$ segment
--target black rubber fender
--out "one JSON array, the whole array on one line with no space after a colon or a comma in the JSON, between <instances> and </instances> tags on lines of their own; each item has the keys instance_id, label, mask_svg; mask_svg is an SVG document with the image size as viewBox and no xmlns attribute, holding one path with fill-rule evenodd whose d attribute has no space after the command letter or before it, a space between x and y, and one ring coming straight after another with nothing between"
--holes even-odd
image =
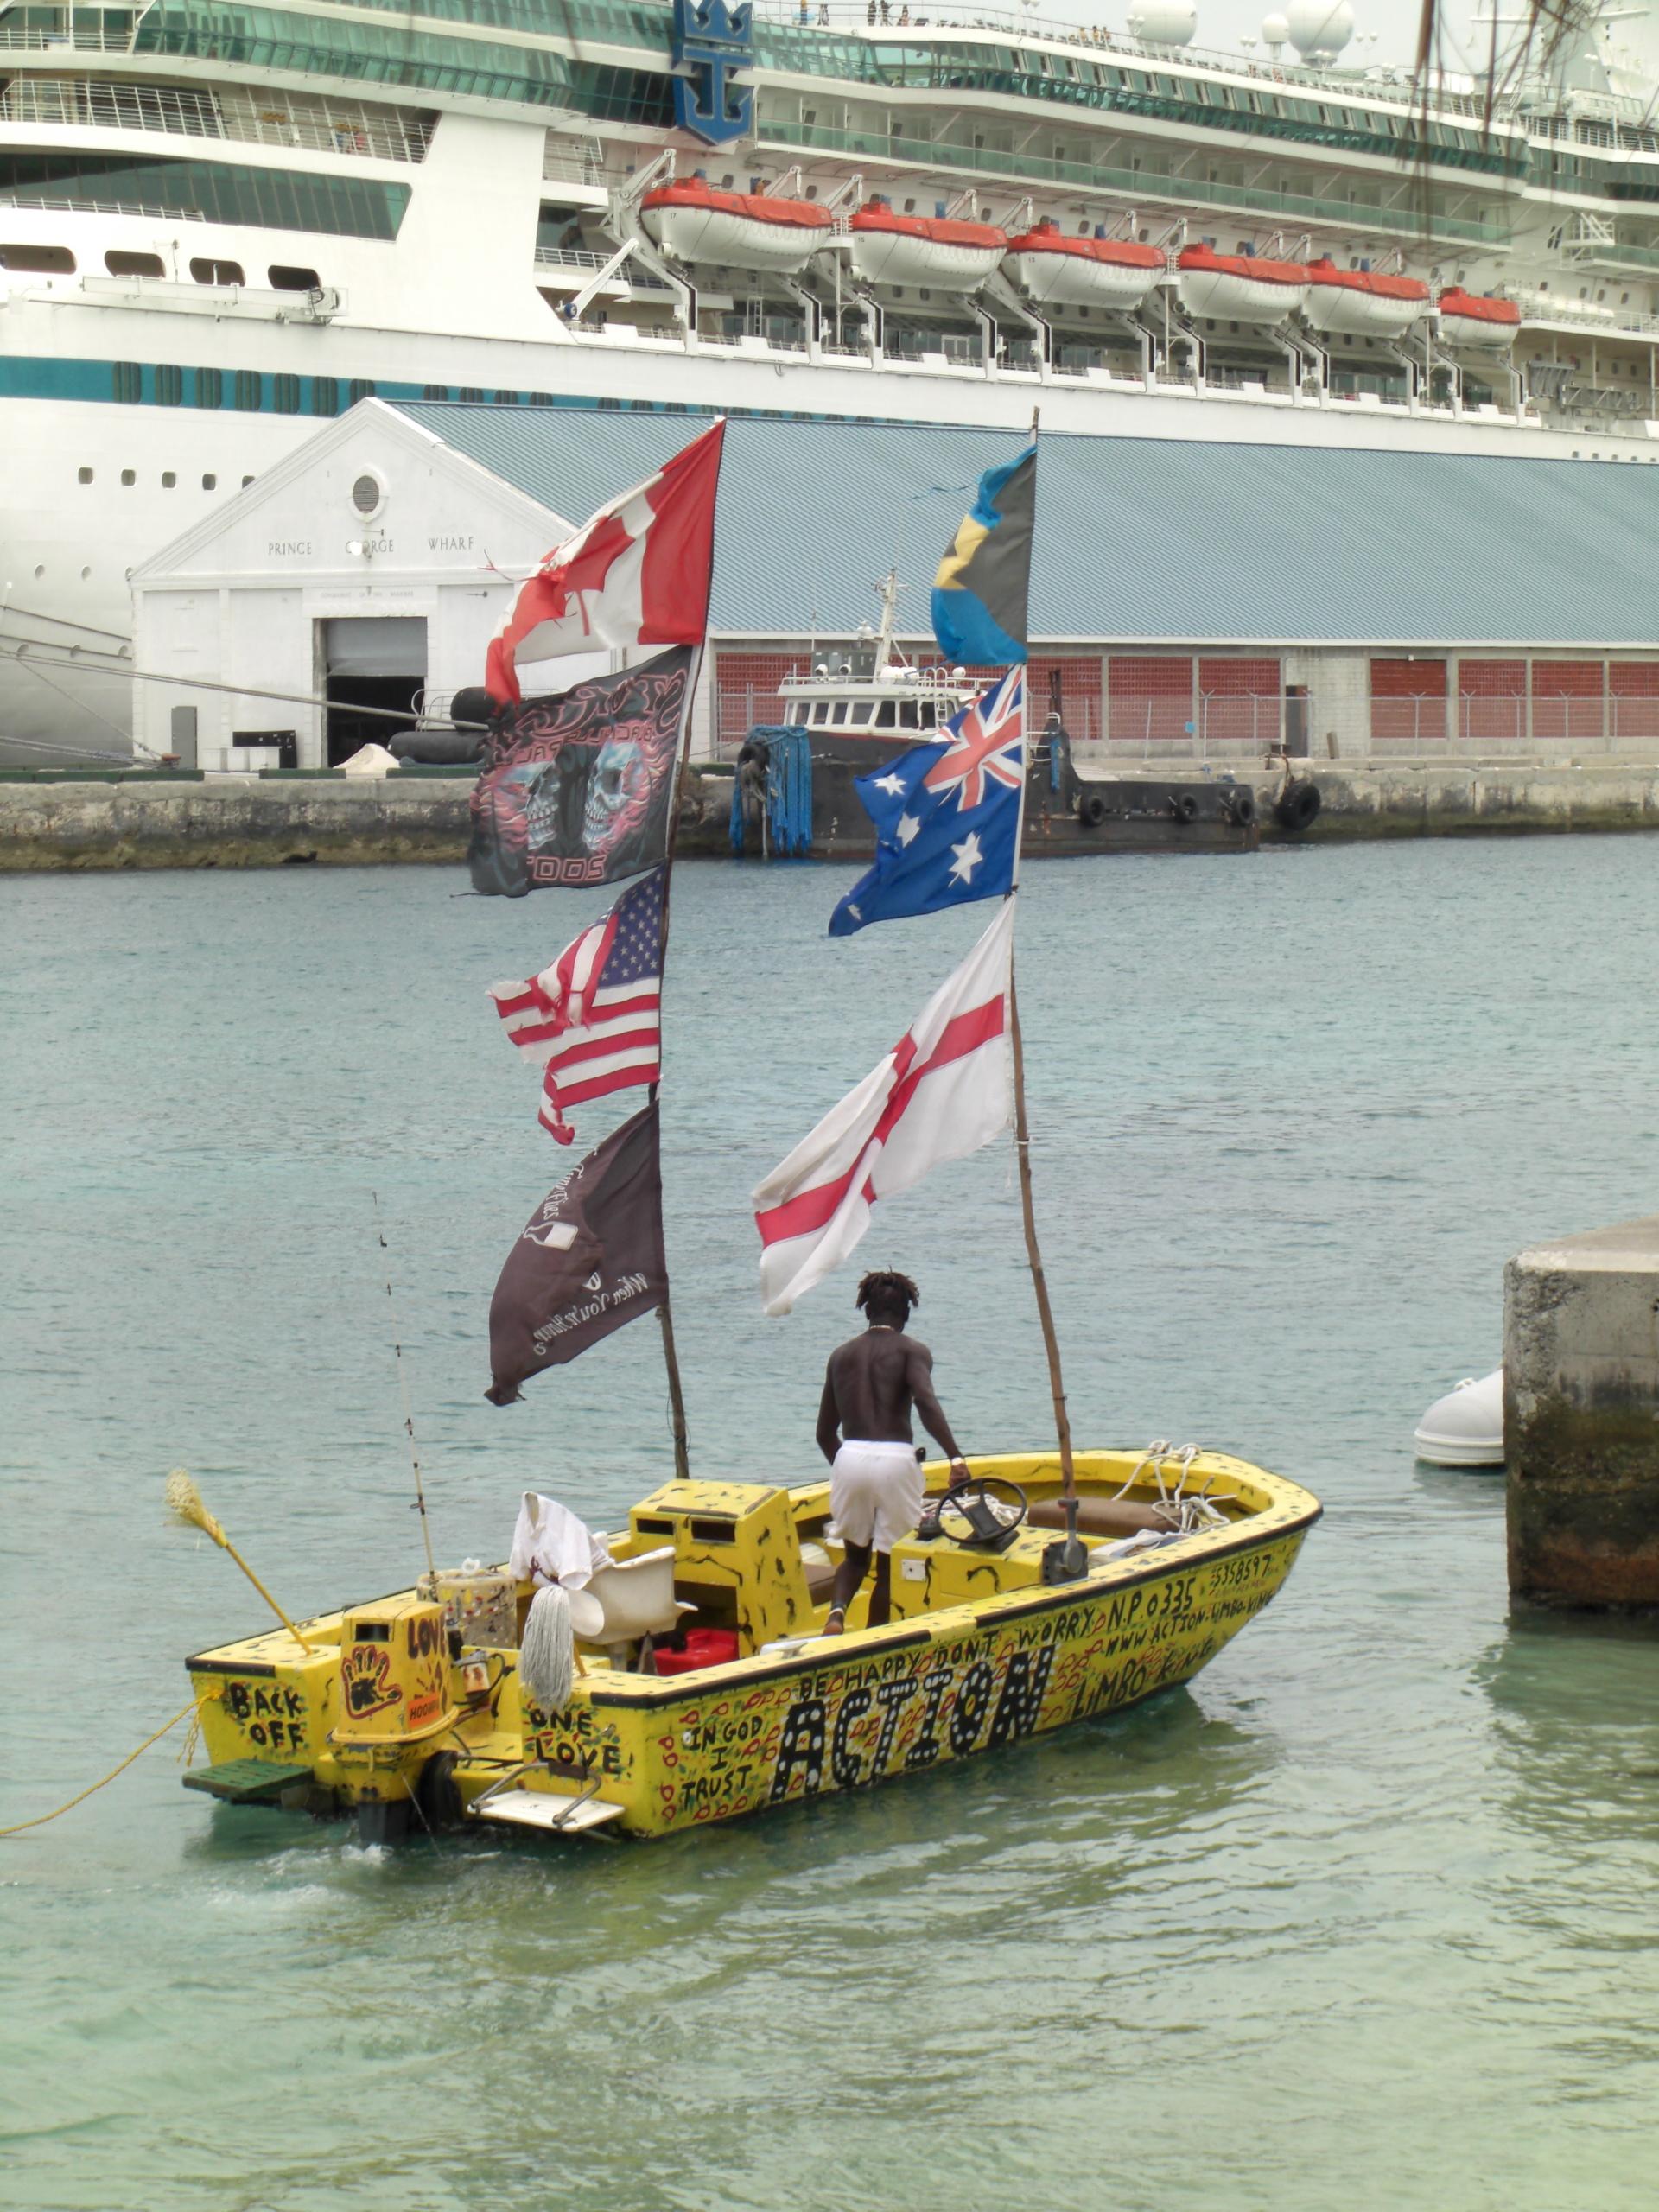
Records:
<instances>
[{"instance_id":1,"label":"black rubber fender","mask_svg":"<svg viewBox=\"0 0 1659 2212\"><path fill-rule=\"evenodd\" d=\"M1190 791L1182 791L1172 796L1171 809L1175 819L1180 823L1189 824L1197 820L1199 811L1199 804L1197 796Z\"/></svg>"},{"instance_id":2,"label":"black rubber fender","mask_svg":"<svg viewBox=\"0 0 1659 2212\"><path fill-rule=\"evenodd\" d=\"M1290 781L1274 804L1274 817L1281 826L1294 834L1300 834L1310 828L1322 809L1322 794L1316 782L1310 779Z\"/></svg>"},{"instance_id":3,"label":"black rubber fender","mask_svg":"<svg viewBox=\"0 0 1659 2212\"><path fill-rule=\"evenodd\" d=\"M1247 787L1233 789L1228 795L1227 805L1231 820L1241 828L1249 828L1256 822L1257 810L1255 792Z\"/></svg>"},{"instance_id":4,"label":"black rubber fender","mask_svg":"<svg viewBox=\"0 0 1659 2212\"><path fill-rule=\"evenodd\" d=\"M1086 789L1080 793L1077 803L1077 816L1083 825L1090 829L1097 829L1105 820L1108 810L1105 796L1096 789Z\"/></svg>"}]
</instances>

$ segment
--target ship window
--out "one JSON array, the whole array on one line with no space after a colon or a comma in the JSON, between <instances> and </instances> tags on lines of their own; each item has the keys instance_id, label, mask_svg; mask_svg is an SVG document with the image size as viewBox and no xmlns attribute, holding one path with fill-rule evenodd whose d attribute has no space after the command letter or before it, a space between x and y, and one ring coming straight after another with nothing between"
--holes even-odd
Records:
<instances>
[{"instance_id":1,"label":"ship window","mask_svg":"<svg viewBox=\"0 0 1659 2212\"><path fill-rule=\"evenodd\" d=\"M173 471L163 471L160 480L163 488L175 488L177 481L176 473Z\"/></svg>"},{"instance_id":2,"label":"ship window","mask_svg":"<svg viewBox=\"0 0 1659 2212\"><path fill-rule=\"evenodd\" d=\"M280 290L305 292L321 289L319 274L314 269L278 264L270 266L267 272L271 288Z\"/></svg>"},{"instance_id":3,"label":"ship window","mask_svg":"<svg viewBox=\"0 0 1659 2212\"><path fill-rule=\"evenodd\" d=\"M519 404L519 394L516 391L497 390L494 396L496 404L515 405Z\"/></svg>"},{"instance_id":4,"label":"ship window","mask_svg":"<svg viewBox=\"0 0 1659 2212\"><path fill-rule=\"evenodd\" d=\"M138 404L143 398L143 369L136 363L117 362L112 365L112 391L114 399L118 403Z\"/></svg>"},{"instance_id":5,"label":"ship window","mask_svg":"<svg viewBox=\"0 0 1659 2212\"><path fill-rule=\"evenodd\" d=\"M332 377L317 376L312 378L312 411L314 415L331 416L336 415L340 409L338 380Z\"/></svg>"},{"instance_id":6,"label":"ship window","mask_svg":"<svg viewBox=\"0 0 1659 2212\"><path fill-rule=\"evenodd\" d=\"M219 368L200 367L195 372L195 403L200 409L219 409L223 404L224 373Z\"/></svg>"},{"instance_id":7,"label":"ship window","mask_svg":"<svg viewBox=\"0 0 1659 2212\"><path fill-rule=\"evenodd\" d=\"M135 485L137 480L136 471L131 468L125 468L121 471L121 482L123 486L130 487Z\"/></svg>"},{"instance_id":8,"label":"ship window","mask_svg":"<svg viewBox=\"0 0 1659 2212\"><path fill-rule=\"evenodd\" d=\"M429 384L423 387L423 399L428 402L448 402L449 395L448 389L446 385L439 385Z\"/></svg>"},{"instance_id":9,"label":"ship window","mask_svg":"<svg viewBox=\"0 0 1659 2212\"><path fill-rule=\"evenodd\" d=\"M895 703L888 700L880 703L875 719L875 726L881 728L893 728L895 725Z\"/></svg>"},{"instance_id":10,"label":"ship window","mask_svg":"<svg viewBox=\"0 0 1659 2212\"><path fill-rule=\"evenodd\" d=\"M458 389L458 397L461 402L474 403L481 403L485 397L482 388L464 386Z\"/></svg>"},{"instance_id":11,"label":"ship window","mask_svg":"<svg viewBox=\"0 0 1659 2212\"><path fill-rule=\"evenodd\" d=\"M165 273L164 265L159 254L111 249L105 254L105 270L115 276L162 277Z\"/></svg>"},{"instance_id":12,"label":"ship window","mask_svg":"<svg viewBox=\"0 0 1659 2212\"><path fill-rule=\"evenodd\" d=\"M201 479L202 490L210 492L216 489L218 479L215 474L205 473Z\"/></svg>"},{"instance_id":13,"label":"ship window","mask_svg":"<svg viewBox=\"0 0 1659 2212\"><path fill-rule=\"evenodd\" d=\"M39 273L73 273L76 267L74 256L68 249L24 243L0 244L0 267L13 270Z\"/></svg>"},{"instance_id":14,"label":"ship window","mask_svg":"<svg viewBox=\"0 0 1659 2212\"><path fill-rule=\"evenodd\" d=\"M94 480L94 470L90 467L82 466L78 472L78 481L83 485L91 484Z\"/></svg>"},{"instance_id":15,"label":"ship window","mask_svg":"<svg viewBox=\"0 0 1659 2212\"><path fill-rule=\"evenodd\" d=\"M177 365L164 364L156 365L155 372L155 397L157 404L166 405L177 405L181 404L183 397L183 372Z\"/></svg>"},{"instance_id":16,"label":"ship window","mask_svg":"<svg viewBox=\"0 0 1659 2212\"><path fill-rule=\"evenodd\" d=\"M296 374L277 373L273 378L273 404L276 411L283 414L296 414L300 411L302 404L301 380Z\"/></svg>"},{"instance_id":17,"label":"ship window","mask_svg":"<svg viewBox=\"0 0 1659 2212\"><path fill-rule=\"evenodd\" d=\"M240 264L232 261L200 257L192 258L190 264L191 276L199 284L238 286L245 283L244 271Z\"/></svg>"},{"instance_id":18,"label":"ship window","mask_svg":"<svg viewBox=\"0 0 1659 2212\"><path fill-rule=\"evenodd\" d=\"M263 373L257 372L237 371L234 376L234 390L233 404L238 410L245 411L258 411L263 406Z\"/></svg>"},{"instance_id":19,"label":"ship window","mask_svg":"<svg viewBox=\"0 0 1659 2212\"><path fill-rule=\"evenodd\" d=\"M375 396L376 387L374 380L360 379L351 379L348 387L348 404L355 405L359 401Z\"/></svg>"},{"instance_id":20,"label":"ship window","mask_svg":"<svg viewBox=\"0 0 1659 2212\"><path fill-rule=\"evenodd\" d=\"M834 703L830 710L830 722L837 724L843 723L847 717L847 708L845 702Z\"/></svg>"},{"instance_id":21,"label":"ship window","mask_svg":"<svg viewBox=\"0 0 1659 2212\"><path fill-rule=\"evenodd\" d=\"M870 722L873 710L872 702L861 702L853 703L849 715L849 721L855 726L865 726Z\"/></svg>"},{"instance_id":22,"label":"ship window","mask_svg":"<svg viewBox=\"0 0 1659 2212\"><path fill-rule=\"evenodd\" d=\"M548 407L554 404L553 394L543 391L532 391L525 395L526 402L531 406Z\"/></svg>"}]
</instances>

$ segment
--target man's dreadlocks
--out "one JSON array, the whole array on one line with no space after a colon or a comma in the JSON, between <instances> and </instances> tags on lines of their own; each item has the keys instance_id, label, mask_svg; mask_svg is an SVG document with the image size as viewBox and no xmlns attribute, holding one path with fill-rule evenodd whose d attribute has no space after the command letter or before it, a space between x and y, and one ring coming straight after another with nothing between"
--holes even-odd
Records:
<instances>
[{"instance_id":1,"label":"man's dreadlocks","mask_svg":"<svg viewBox=\"0 0 1659 2212\"><path fill-rule=\"evenodd\" d=\"M912 1308L919 1304L919 1292L912 1278L893 1270L876 1270L867 1273L859 1281L855 1306L864 1310L871 1323L890 1319L902 1330Z\"/></svg>"}]
</instances>

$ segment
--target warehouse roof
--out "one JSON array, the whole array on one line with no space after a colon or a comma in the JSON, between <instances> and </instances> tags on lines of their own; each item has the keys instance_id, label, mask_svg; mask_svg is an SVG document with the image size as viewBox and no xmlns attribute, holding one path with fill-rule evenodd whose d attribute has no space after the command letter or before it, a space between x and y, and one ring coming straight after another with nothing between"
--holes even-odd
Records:
<instances>
[{"instance_id":1,"label":"warehouse roof","mask_svg":"<svg viewBox=\"0 0 1659 2212\"><path fill-rule=\"evenodd\" d=\"M1631 464L1046 434L1042 441L1031 606L1037 639L1196 644L1649 645L1659 639L1659 471ZM1021 439L1000 429L754 416L730 421L721 478L711 629L760 638L849 631L874 614L875 581L894 564L907 588L900 628L925 633L926 589L980 472L1018 451ZM408 402L397 411L524 493L575 521L640 480L705 427L707 417L655 412Z\"/></svg>"}]
</instances>

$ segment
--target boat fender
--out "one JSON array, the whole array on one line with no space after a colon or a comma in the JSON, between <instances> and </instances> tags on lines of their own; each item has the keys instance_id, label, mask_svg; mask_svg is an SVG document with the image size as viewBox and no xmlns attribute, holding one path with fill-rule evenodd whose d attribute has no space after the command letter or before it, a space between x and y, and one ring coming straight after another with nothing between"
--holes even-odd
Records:
<instances>
[{"instance_id":1,"label":"boat fender","mask_svg":"<svg viewBox=\"0 0 1659 2212\"><path fill-rule=\"evenodd\" d=\"M1255 823L1257 811L1255 793L1248 788L1235 789L1229 796L1228 806L1232 821L1240 828L1249 828Z\"/></svg>"},{"instance_id":2,"label":"boat fender","mask_svg":"<svg viewBox=\"0 0 1659 2212\"><path fill-rule=\"evenodd\" d=\"M1322 792L1313 779L1294 779L1287 784L1274 806L1274 818L1286 830L1299 834L1309 829L1322 810Z\"/></svg>"},{"instance_id":3,"label":"boat fender","mask_svg":"<svg viewBox=\"0 0 1659 2212\"><path fill-rule=\"evenodd\" d=\"M1173 796L1171 802L1173 814L1177 820L1184 823L1191 823L1197 819L1199 810L1198 798L1192 792L1181 792Z\"/></svg>"},{"instance_id":4,"label":"boat fender","mask_svg":"<svg viewBox=\"0 0 1659 2212\"><path fill-rule=\"evenodd\" d=\"M1104 795L1096 790L1085 790L1080 794L1077 804L1078 818L1084 826L1090 829L1098 828L1105 820L1108 810Z\"/></svg>"},{"instance_id":5,"label":"boat fender","mask_svg":"<svg viewBox=\"0 0 1659 2212\"><path fill-rule=\"evenodd\" d=\"M458 1760L456 1752L441 1750L423 1764L412 1793L416 1813L428 1832L433 1834L460 1827L464 1816L464 1805L454 1777Z\"/></svg>"}]
</instances>

